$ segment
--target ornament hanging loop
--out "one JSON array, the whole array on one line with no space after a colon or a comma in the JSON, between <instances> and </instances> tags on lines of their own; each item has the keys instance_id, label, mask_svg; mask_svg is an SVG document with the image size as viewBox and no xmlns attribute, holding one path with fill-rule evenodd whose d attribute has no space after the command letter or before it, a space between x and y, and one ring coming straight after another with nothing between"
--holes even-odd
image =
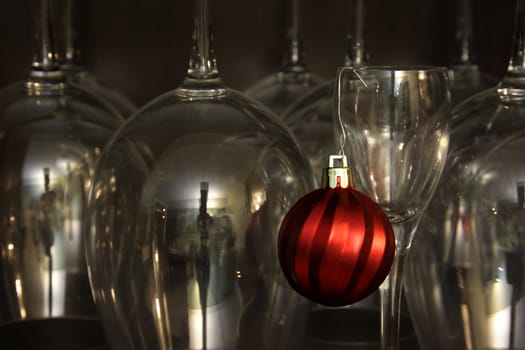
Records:
<instances>
[{"instance_id":1,"label":"ornament hanging loop","mask_svg":"<svg viewBox=\"0 0 525 350\"><path fill-rule=\"evenodd\" d=\"M331 188L346 188L353 187L353 183L352 174L350 169L347 163L347 159L345 155L331 155L329 158L329 167L325 169L323 176L323 186ZM335 164L337 160L338 164Z\"/></svg>"},{"instance_id":2,"label":"ornament hanging loop","mask_svg":"<svg viewBox=\"0 0 525 350\"><path fill-rule=\"evenodd\" d=\"M343 76L346 71L350 71L357 77L364 87L368 87L368 84L366 82L354 67L346 66L341 67L337 70L336 81L336 90L335 107L337 118L338 124L340 128L339 146L340 148L339 155L344 156L344 148L346 141L347 134L342 115L342 107L341 109L343 92L342 93L343 85Z\"/></svg>"}]
</instances>

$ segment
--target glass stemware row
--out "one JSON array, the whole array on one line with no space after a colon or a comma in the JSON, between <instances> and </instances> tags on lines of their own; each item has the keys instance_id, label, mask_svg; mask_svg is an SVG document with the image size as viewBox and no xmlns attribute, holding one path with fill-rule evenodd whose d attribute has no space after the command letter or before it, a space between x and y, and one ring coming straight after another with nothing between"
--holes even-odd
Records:
<instances>
[{"instance_id":1,"label":"glass stemware row","mask_svg":"<svg viewBox=\"0 0 525 350\"><path fill-rule=\"evenodd\" d=\"M0 320L88 315L96 318L92 295L107 332L109 344L116 349L146 349L305 348L312 325L311 310L327 311L294 293L283 277L276 254L276 236L281 219L298 198L315 187L321 164L338 151L348 154L358 188L379 203L395 227L397 252L393 270L381 289L381 340L383 349L398 349L401 287L405 261L421 219L437 185L447 157L450 111L449 70L441 67L364 67L367 59L363 44L363 0L353 2L356 26L349 38L351 50L336 79L300 99L285 112L283 103L271 110L229 87L221 80L213 50L209 21L209 0L196 0L193 45L186 76L180 85L137 110L122 94L105 88L79 63L73 40L72 0L66 1L64 47L62 55L53 48L53 0L39 0L38 39L35 58L28 79L0 93L0 225L2 290L8 311L0 315ZM287 85L293 75L304 89L318 83L304 65L299 33L298 0L293 0L289 33L290 51L278 83ZM522 97L519 72L509 70L496 95L507 108ZM523 145L520 138L510 140L485 159L492 161ZM453 121L455 136L466 130L469 119L458 114ZM506 265L521 266L515 251L506 258L518 261ZM510 225L520 226L521 216L512 216ZM512 213L519 212L520 205L512 205ZM475 99L460 106L471 108ZM476 185L485 185L478 175ZM520 237L511 244L521 246ZM494 231L482 234L492 238ZM495 169L487 165L486 174Z\"/></svg>"}]
</instances>

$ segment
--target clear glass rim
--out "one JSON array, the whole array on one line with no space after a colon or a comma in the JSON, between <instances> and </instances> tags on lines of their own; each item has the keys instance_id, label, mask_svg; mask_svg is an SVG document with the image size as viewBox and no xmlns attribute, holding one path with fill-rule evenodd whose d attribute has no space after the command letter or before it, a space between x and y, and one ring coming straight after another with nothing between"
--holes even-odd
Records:
<instances>
[{"instance_id":1,"label":"clear glass rim","mask_svg":"<svg viewBox=\"0 0 525 350\"><path fill-rule=\"evenodd\" d=\"M367 66L356 67L356 68L345 66L339 67L338 70L349 70L351 69L360 72L394 72L417 73L448 73L448 68L443 66L421 65L365 65Z\"/></svg>"}]
</instances>

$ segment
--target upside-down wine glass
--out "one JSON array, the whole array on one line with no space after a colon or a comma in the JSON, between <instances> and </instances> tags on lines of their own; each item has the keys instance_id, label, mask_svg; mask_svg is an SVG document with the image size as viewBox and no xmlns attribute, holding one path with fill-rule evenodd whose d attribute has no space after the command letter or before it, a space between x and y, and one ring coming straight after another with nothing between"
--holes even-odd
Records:
<instances>
[{"instance_id":1,"label":"upside-down wine glass","mask_svg":"<svg viewBox=\"0 0 525 350\"><path fill-rule=\"evenodd\" d=\"M455 12L456 25L453 57L449 66L449 81L452 105L454 106L475 94L496 85L498 81L481 71L477 63L473 48L473 24L471 0L460 0L454 3L456 7Z\"/></svg>"},{"instance_id":2,"label":"upside-down wine glass","mask_svg":"<svg viewBox=\"0 0 525 350\"><path fill-rule=\"evenodd\" d=\"M525 7L524 0L516 0L513 49L505 75L497 86L479 93L456 107L452 121L450 149L443 177L430 203L414 244L415 249L408 260L405 282L411 314L415 321L417 334L423 349L515 349L523 347L523 340L514 329L522 327L523 306L523 277L514 268L521 262L512 255L520 255L523 244L519 226L498 230L508 217L520 224L523 189L522 190L523 173L519 161L523 135L515 136L525 128ZM474 228L473 223L493 222L487 230L481 226ZM433 329L432 337L440 341L428 341L429 329ZM481 255L473 249L480 246L484 247ZM484 208L487 203L493 203L492 210ZM490 245L479 237L490 238ZM419 326L423 319L426 327Z\"/></svg>"},{"instance_id":3,"label":"upside-down wine glass","mask_svg":"<svg viewBox=\"0 0 525 350\"><path fill-rule=\"evenodd\" d=\"M461 294L465 317L463 325L455 329L461 332L466 328L472 331L469 346L473 349L509 349L516 350L525 348L525 334L523 330L525 315L525 166L522 155L525 144L525 132L521 129L495 146L487 153L480 156L478 160L478 169L468 183L463 197L466 211L471 213L470 226L464 227L468 242L469 256L463 256L471 262L470 269L457 270L457 276L465 277L463 286L465 294Z\"/></svg>"},{"instance_id":4,"label":"upside-down wine glass","mask_svg":"<svg viewBox=\"0 0 525 350\"><path fill-rule=\"evenodd\" d=\"M336 99L337 115L334 124L341 140L342 147L349 156L349 161L355 173L356 188L360 189L380 204L393 226L396 237L396 256L390 273L380 289L381 303L381 337L383 349L399 349L399 324L401 293L401 285L404 261L420 218L434 191L446 159L449 138L448 123L450 116L450 96L448 84L447 69L443 67L410 67L406 68L366 66L362 68L343 67L338 70Z\"/></svg>"},{"instance_id":5,"label":"upside-down wine glass","mask_svg":"<svg viewBox=\"0 0 525 350\"><path fill-rule=\"evenodd\" d=\"M36 43L32 65L27 79L4 88L0 93L0 217L1 284L8 306L6 320L44 319L85 316L96 318L96 311L92 298L86 268L81 230L87 192L98 156L110 136L120 125L122 119L97 98L74 86L68 82L56 59L53 34L56 23L55 2L51 0L37 0L33 6L36 16Z\"/></svg>"},{"instance_id":6,"label":"upside-down wine glass","mask_svg":"<svg viewBox=\"0 0 525 350\"><path fill-rule=\"evenodd\" d=\"M306 63L304 46L301 36L301 0L286 0L287 21L286 38L287 45L283 60L279 71L268 76L262 79L246 90L246 94L254 98L269 108L275 113L279 115L293 102L300 96L321 83L322 79L311 72Z\"/></svg>"},{"instance_id":7,"label":"upside-down wine glass","mask_svg":"<svg viewBox=\"0 0 525 350\"><path fill-rule=\"evenodd\" d=\"M277 254L277 238L280 222L290 207L314 185L308 162L282 121L264 106L227 87L220 78L212 47L209 19L209 0L196 0L193 50L185 79L177 89L164 94L147 104L119 129L103 152L93 179L88 208L89 221L85 225L86 251L92 288L110 343L114 349L288 349L301 340L303 320L298 313L309 303L291 290L280 269Z\"/></svg>"},{"instance_id":8,"label":"upside-down wine glass","mask_svg":"<svg viewBox=\"0 0 525 350\"><path fill-rule=\"evenodd\" d=\"M525 168L521 160L525 139L524 129L517 129L515 133L482 146L483 151L472 160L472 164L458 163L447 163L443 176L450 177L451 185L441 183L422 223L407 262L405 281L411 314L417 325L416 329L422 350L444 349L523 349L525 345L525 336L522 331L525 314L525 262L523 258L525 251L525 185ZM457 177L459 168L469 167L468 176ZM450 156L455 160L462 157L454 151ZM424 320L425 324L421 325L417 323Z\"/></svg>"},{"instance_id":9,"label":"upside-down wine glass","mask_svg":"<svg viewBox=\"0 0 525 350\"><path fill-rule=\"evenodd\" d=\"M125 95L101 82L83 65L81 58L81 51L78 44L78 20L79 12L76 5L76 0L65 0L60 3L61 19L57 32L58 50L58 58L61 64L61 69L67 76L71 84L77 85L78 89L83 89L92 94L100 98L109 108L113 109L124 118L131 116L138 108Z\"/></svg>"},{"instance_id":10,"label":"upside-down wine glass","mask_svg":"<svg viewBox=\"0 0 525 350\"><path fill-rule=\"evenodd\" d=\"M298 97L282 114L282 118L291 129L307 155L319 183L321 183L321 175L325 166L326 159L331 155L338 153L333 132L334 79L332 79ZM344 61L344 66L358 67L366 63L368 59L368 55L366 51L364 34L365 0L351 0L351 9L349 18L351 26L347 39L347 49Z\"/></svg>"}]
</instances>

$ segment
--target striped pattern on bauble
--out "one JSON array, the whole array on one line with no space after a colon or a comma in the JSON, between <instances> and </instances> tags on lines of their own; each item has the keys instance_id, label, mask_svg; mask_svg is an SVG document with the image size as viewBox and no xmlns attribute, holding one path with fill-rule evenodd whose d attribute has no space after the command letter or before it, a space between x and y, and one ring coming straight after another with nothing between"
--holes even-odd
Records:
<instances>
[{"instance_id":1,"label":"striped pattern on bauble","mask_svg":"<svg viewBox=\"0 0 525 350\"><path fill-rule=\"evenodd\" d=\"M278 241L278 251L281 267L290 285L300 294L314 302L328 306L340 306L352 304L365 298L377 289L389 273L395 253L395 238L390 222L378 204L364 194L352 188L327 188L311 191L299 200L286 215L280 227Z\"/></svg>"}]
</instances>

